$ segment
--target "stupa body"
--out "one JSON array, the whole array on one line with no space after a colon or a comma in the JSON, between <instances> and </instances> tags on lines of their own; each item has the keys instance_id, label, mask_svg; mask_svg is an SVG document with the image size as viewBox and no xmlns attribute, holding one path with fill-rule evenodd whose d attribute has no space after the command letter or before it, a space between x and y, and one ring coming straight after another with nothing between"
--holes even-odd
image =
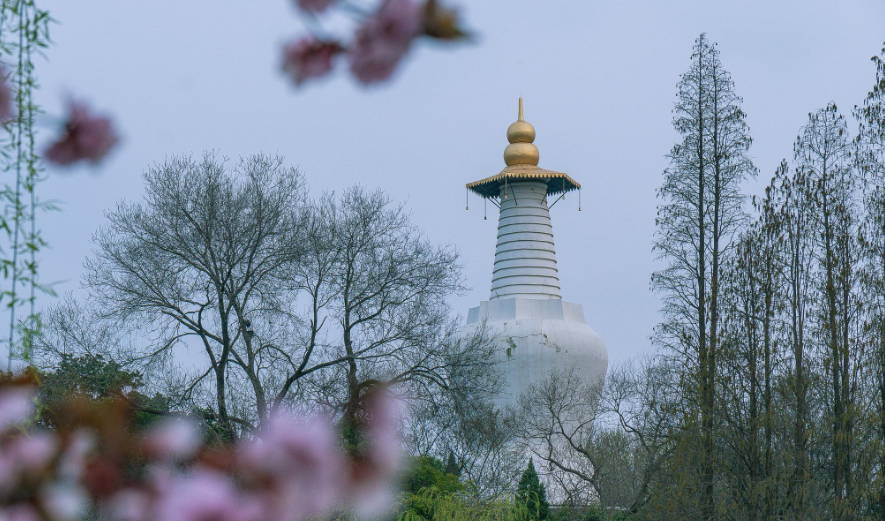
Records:
<instances>
[{"instance_id":1,"label":"stupa body","mask_svg":"<svg viewBox=\"0 0 885 521\"><path fill-rule=\"evenodd\" d=\"M542 381L554 370L573 371L591 382L602 382L607 369L608 355L602 339L587 325L581 305L562 301L548 199L580 188L579 184L566 174L542 169L537 166L539 157L538 149L534 144L535 129L523 119L522 100L520 100L519 119L508 128L509 145L505 151L506 168L500 174L466 185L469 189L500 207L497 241L490 298L468 312L468 326L483 322L498 335L500 346L499 355L505 382L499 398L501 405L516 405L519 396L533 385Z\"/></svg>"}]
</instances>

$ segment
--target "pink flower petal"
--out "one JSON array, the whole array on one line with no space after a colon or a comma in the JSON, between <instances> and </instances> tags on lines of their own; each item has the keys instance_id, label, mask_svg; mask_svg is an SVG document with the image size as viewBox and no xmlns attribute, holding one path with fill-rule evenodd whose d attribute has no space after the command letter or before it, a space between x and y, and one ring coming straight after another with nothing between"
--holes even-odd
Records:
<instances>
[{"instance_id":1,"label":"pink flower petal","mask_svg":"<svg viewBox=\"0 0 885 521\"><path fill-rule=\"evenodd\" d=\"M3 457L13 460L20 472L40 471L48 465L57 453L58 443L54 436L43 432L20 436L11 440L5 448Z\"/></svg>"},{"instance_id":2,"label":"pink flower petal","mask_svg":"<svg viewBox=\"0 0 885 521\"><path fill-rule=\"evenodd\" d=\"M14 97L5 69L0 68L0 124L4 124L14 119L14 109L13 105Z\"/></svg>"},{"instance_id":3,"label":"pink flower petal","mask_svg":"<svg viewBox=\"0 0 885 521\"><path fill-rule=\"evenodd\" d=\"M225 475L213 470L199 468L186 474L177 476L169 490L158 499L153 519L161 519L165 521L257 521L261 510L255 501L242 496L235 488L231 479Z\"/></svg>"},{"instance_id":4,"label":"pink flower petal","mask_svg":"<svg viewBox=\"0 0 885 521\"><path fill-rule=\"evenodd\" d=\"M73 480L77 480L81 479L85 469L86 461L90 454L96 446L96 437L94 433L85 429L79 429L72 435L65 448L58 466L59 474L66 479Z\"/></svg>"},{"instance_id":5,"label":"pink flower petal","mask_svg":"<svg viewBox=\"0 0 885 521\"><path fill-rule=\"evenodd\" d=\"M296 0L296 4L298 8L304 11L315 12L321 12L325 10L335 2L335 0Z\"/></svg>"},{"instance_id":6,"label":"pink flower petal","mask_svg":"<svg viewBox=\"0 0 885 521\"><path fill-rule=\"evenodd\" d=\"M112 496L103 509L105 514L102 518L111 521L150 521L149 513L150 499L144 492L132 489L125 489Z\"/></svg>"},{"instance_id":7,"label":"pink flower petal","mask_svg":"<svg viewBox=\"0 0 885 521\"><path fill-rule=\"evenodd\" d=\"M105 116L91 113L85 104L78 102L71 102L64 132L44 153L44 157L47 161L64 166L83 160L93 163L97 163L106 156L119 140L109 118Z\"/></svg>"},{"instance_id":8,"label":"pink flower petal","mask_svg":"<svg viewBox=\"0 0 885 521\"><path fill-rule=\"evenodd\" d=\"M374 482L363 482L352 488L349 493L350 507L359 519L378 519L387 517L395 506L398 492L394 482L376 481Z\"/></svg>"},{"instance_id":9,"label":"pink flower petal","mask_svg":"<svg viewBox=\"0 0 885 521\"><path fill-rule=\"evenodd\" d=\"M346 465L340 445L340 438L329 419L324 417L301 418L277 411L266 421L262 430L254 439L247 441L241 449L241 460L244 467L267 477L274 483L275 493L270 501L273 510L290 519L302 519L326 514L337 505L340 499L346 473Z\"/></svg>"},{"instance_id":10,"label":"pink flower petal","mask_svg":"<svg viewBox=\"0 0 885 521\"><path fill-rule=\"evenodd\" d=\"M144 442L145 449L149 456L157 459L170 460L181 460L193 457L201 446L202 434L197 423L191 419L181 418L176 418L163 421L149 429Z\"/></svg>"},{"instance_id":11,"label":"pink flower petal","mask_svg":"<svg viewBox=\"0 0 885 521\"><path fill-rule=\"evenodd\" d=\"M386 80L391 77L397 65L408 52L412 42L419 34L421 27L421 14L419 6L412 0L385 0L375 15L367 20L357 29L355 41L350 53L351 70L358 80L365 84Z\"/></svg>"},{"instance_id":12,"label":"pink flower petal","mask_svg":"<svg viewBox=\"0 0 885 521\"><path fill-rule=\"evenodd\" d=\"M342 46L337 42L320 41L310 35L284 46L283 51L284 56L282 70L291 77L295 84L299 85L308 79L321 77L327 74L332 70L334 57L343 52Z\"/></svg>"},{"instance_id":13,"label":"pink flower petal","mask_svg":"<svg viewBox=\"0 0 885 521\"><path fill-rule=\"evenodd\" d=\"M79 521L88 510L90 503L88 495L82 487L72 482L57 482L44 485L40 492L40 501L43 508L54 521Z\"/></svg>"},{"instance_id":14,"label":"pink flower petal","mask_svg":"<svg viewBox=\"0 0 885 521\"><path fill-rule=\"evenodd\" d=\"M24 504L17 504L15 505L7 506L0 508L0 521L39 521L42 520L32 506Z\"/></svg>"},{"instance_id":15,"label":"pink flower petal","mask_svg":"<svg viewBox=\"0 0 885 521\"><path fill-rule=\"evenodd\" d=\"M34 392L31 388L16 386L18 387L7 387L0 391L0 432L4 431L33 417L36 411L34 403Z\"/></svg>"}]
</instances>

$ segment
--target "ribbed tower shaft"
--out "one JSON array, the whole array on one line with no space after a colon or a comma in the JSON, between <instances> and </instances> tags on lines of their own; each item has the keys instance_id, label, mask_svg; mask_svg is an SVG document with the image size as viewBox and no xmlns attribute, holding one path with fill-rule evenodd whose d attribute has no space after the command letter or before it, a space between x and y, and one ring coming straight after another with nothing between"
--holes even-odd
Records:
<instances>
[{"instance_id":1,"label":"ribbed tower shaft","mask_svg":"<svg viewBox=\"0 0 885 521\"><path fill-rule=\"evenodd\" d=\"M498 232L490 300L517 297L532 299L561 299L560 285L554 247L553 232L546 195L547 182L519 181L502 186L501 190Z\"/></svg>"}]
</instances>

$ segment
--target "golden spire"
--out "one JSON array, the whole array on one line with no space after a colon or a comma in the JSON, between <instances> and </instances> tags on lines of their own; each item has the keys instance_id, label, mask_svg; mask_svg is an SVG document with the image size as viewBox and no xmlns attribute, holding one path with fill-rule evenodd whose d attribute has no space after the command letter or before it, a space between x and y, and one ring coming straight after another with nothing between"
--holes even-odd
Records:
<instances>
[{"instance_id":1,"label":"golden spire","mask_svg":"<svg viewBox=\"0 0 885 521\"><path fill-rule=\"evenodd\" d=\"M509 126L507 132L507 137L510 144L506 148L504 154L505 163L509 166L514 165L532 165L537 166L539 162L539 152L537 147L533 144L536 134L534 127L524 119L522 98L519 98L519 105L518 120Z\"/></svg>"}]
</instances>

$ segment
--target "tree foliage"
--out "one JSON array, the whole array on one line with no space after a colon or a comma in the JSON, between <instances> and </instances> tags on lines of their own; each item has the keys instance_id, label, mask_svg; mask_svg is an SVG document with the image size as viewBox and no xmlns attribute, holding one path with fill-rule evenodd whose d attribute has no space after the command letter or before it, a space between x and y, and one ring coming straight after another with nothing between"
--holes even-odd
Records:
<instances>
[{"instance_id":1,"label":"tree foliage","mask_svg":"<svg viewBox=\"0 0 885 521\"><path fill-rule=\"evenodd\" d=\"M170 404L168 398L159 394L147 395L142 392L145 384L143 375L137 371L128 370L113 360L106 359L101 355L87 355L78 356L66 355L62 356L57 367L44 371L40 378L39 401L44 408L43 421L48 427L59 428L55 424L59 419L56 413L65 404L78 396L98 404L124 401L133 410L132 425L136 428L142 428L168 412Z\"/></svg>"}]
</instances>

